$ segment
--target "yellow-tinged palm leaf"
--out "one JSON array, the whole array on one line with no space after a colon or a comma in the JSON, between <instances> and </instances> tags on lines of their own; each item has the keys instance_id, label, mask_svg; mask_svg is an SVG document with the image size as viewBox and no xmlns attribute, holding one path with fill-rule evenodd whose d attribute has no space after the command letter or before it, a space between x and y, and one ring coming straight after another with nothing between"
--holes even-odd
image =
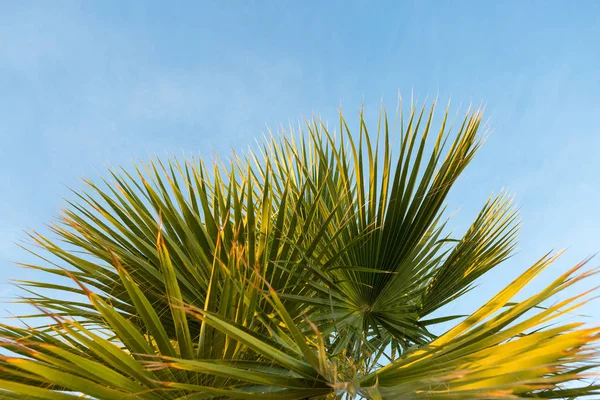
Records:
<instances>
[{"instance_id":1,"label":"yellow-tinged palm leaf","mask_svg":"<svg viewBox=\"0 0 600 400\"><path fill-rule=\"evenodd\" d=\"M595 272L577 273L583 264L577 266L560 277L539 293L523 301L511 304L505 309L511 298L553 260L545 257L498 294L476 312L429 344L405 355L363 379L361 385L370 387L364 393L376 394L383 399L419 398L462 399L495 399L537 397L546 398L567 398L573 395L587 395L600 394L600 386L583 386L577 389L563 385L575 382L586 377L586 371L596 366L600 328L584 328L581 323L572 323L549 328L543 326L582 305L581 295L570 298L540 311L535 308L554 295ZM526 314L534 309L534 314Z\"/></svg>"},{"instance_id":2,"label":"yellow-tinged palm leaf","mask_svg":"<svg viewBox=\"0 0 600 400\"><path fill-rule=\"evenodd\" d=\"M0 325L0 344L5 350L0 358L0 398L68 399L81 393L99 399L337 399L490 398L572 398L599 393L598 387L580 381L598 364L596 347L599 331L576 323L561 324L561 317L586 301L582 294L549 306L543 303L588 275L575 268L532 297L518 303L511 299L553 259L545 257L481 308L438 338L429 331L429 326L461 318L457 316L428 317L435 311L466 293L481 276L510 256L516 242L518 218L506 194L490 198L466 233L458 239L447 232L444 201L451 188L479 148L480 112L469 112L451 135L446 110L434 134L434 107L418 109L412 104L407 114L399 113L400 132L394 132L383 109L373 136L360 112L356 137L341 114L338 132L330 132L320 120L308 121L299 133L267 139L258 151L209 168L196 159L142 162L132 170L110 171L111 180L88 181L52 229L54 237L32 234L41 263L29 267L67 281L18 282L24 293L23 299L39 310L21 321L44 317L46 321L37 327Z\"/></svg>"}]
</instances>

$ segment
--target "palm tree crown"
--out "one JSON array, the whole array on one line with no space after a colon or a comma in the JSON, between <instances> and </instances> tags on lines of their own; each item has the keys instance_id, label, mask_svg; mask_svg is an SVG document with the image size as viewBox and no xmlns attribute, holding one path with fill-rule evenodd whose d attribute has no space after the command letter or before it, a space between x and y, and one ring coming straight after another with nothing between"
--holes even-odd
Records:
<instances>
[{"instance_id":1,"label":"palm tree crown","mask_svg":"<svg viewBox=\"0 0 600 400\"><path fill-rule=\"evenodd\" d=\"M481 112L468 112L462 120L450 122L447 109L434 130L434 108L411 107L408 113L399 112L393 123L382 110L377 126L369 130L361 112L355 137L342 115L335 133L317 118L307 122L299 134L268 138L256 152L208 167L197 159L154 161L137 165L134 171L110 170L110 180L88 181L51 229L53 238L31 233L41 263L26 266L62 278L63 282L21 281L25 300L40 311L24 317L43 317L37 327L0 325L0 344L5 350L0 359L0 397L8 399L71 399L83 395L95 399L437 399L570 398L600 393L600 387L581 380L598 364L596 344L600 330L577 323L561 323L560 317L585 303L584 294L542 306L558 293L594 273L576 265L537 294L518 302L512 298L557 257L546 255L474 313L465 317L434 313L469 291L479 277L508 258L515 246L519 219L506 194L489 198L464 236L456 238L446 232L445 198L480 146ZM454 320L455 326L438 336L432 326Z\"/></svg>"}]
</instances>

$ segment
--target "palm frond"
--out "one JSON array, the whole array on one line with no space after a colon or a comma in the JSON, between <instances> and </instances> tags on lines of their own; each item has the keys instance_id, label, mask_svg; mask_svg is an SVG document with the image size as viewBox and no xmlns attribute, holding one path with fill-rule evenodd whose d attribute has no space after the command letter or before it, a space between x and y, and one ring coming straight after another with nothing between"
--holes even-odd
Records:
<instances>
[{"instance_id":1,"label":"palm frond","mask_svg":"<svg viewBox=\"0 0 600 400\"><path fill-rule=\"evenodd\" d=\"M37 307L34 314L22 316L22 322L44 316L44 322L36 327L0 325L0 344L6 351L0 358L0 395L7 398L70 399L81 393L96 399L348 399L360 396L370 399L427 398L567 398L598 393L596 385L576 385L596 363L598 330L577 324L560 324L560 317L585 301L580 295L544 308L541 304L590 274L571 270L541 292L522 302L510 300L552 260L545 257L479 310L437 338L429 327L458 317L430 315L469 291L481 276L509 258L517 240L518 216L505 193L490 198L462 238L448 234L444 199L479 147L480 111L468 112L452 134L446 109L436 133L434 109L411 106L407 115L399 113L400 131L394 132L383 109L374 135L370 134L362 111L358 119L358 135L353 137L346 119L340 114L339 131L331 132L321 120L309 120L299 132L265 140L259 151L208 167L194 159L140 162L131 170L110 170L110 180L87 181L47 235L31 234L40 263L27 266L54 278L50 281L22 281L23 300Z\"/></svg>"}]
</instances>

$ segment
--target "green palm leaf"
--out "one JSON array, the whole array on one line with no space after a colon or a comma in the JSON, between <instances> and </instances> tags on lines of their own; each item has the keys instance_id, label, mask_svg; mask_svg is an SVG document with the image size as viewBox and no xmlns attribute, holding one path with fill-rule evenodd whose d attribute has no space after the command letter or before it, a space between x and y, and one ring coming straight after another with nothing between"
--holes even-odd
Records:
<instances>
[{"instance_id":1,"label":"green palm leaf","mask_svg":"<svg viewBox=\"0 0 600 400\"><path fill-rule=\"evenodd\" d=\"M554 259L546 256L471 316L431 316L469 291L481 276L510 257L516 243L519 220L507 195L491 196L463 237L455 237L446 230L445 198L480 146L481 112L468 112L452 134L446 110L434 132L434 108L411 106L407 114L399 113L399 132L393 130L383 109L373 136L361 111L356 137L341 114L338 132L332 132L319 120L308 121L300 132L266 140L257 152L208 167L196 159L142 162L132 170L110 171L110 180L88 181L51 229L53 238L31 233L40 263L26 266L56 277L51 281L22 281L23 300L38 308L34 314L21 316L23 322L43 318L37 326L0 325L0 372L0 396L6 398L67 399L82 395L97 399L351 399L426 399L569 398L598 394L600 388L584 381L598 363L596 344L600 331L577 323L563 324L560 318L586 302L585 293L547 305L560 292L595 273L576 267L527 300L513 301L514 296ZM457 319L456 326L438 337L430 332L431 326Z\"/></svg>"}]
</instances>

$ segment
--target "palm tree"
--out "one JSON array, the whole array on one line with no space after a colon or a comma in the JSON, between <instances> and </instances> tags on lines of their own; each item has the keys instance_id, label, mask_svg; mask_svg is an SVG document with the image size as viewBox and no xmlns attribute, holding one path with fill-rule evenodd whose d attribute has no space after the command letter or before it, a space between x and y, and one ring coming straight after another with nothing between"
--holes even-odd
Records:
<instances>
[{"instance_id":1,"label":"palm tree","mask_svg":"<svg viewBox=\"0 0 600 400\"><path fill-rule=\"evenodd\" d=\"M445 198L480 146L481 112L468 112L452 131L447 109L434 133L434 109L411 107L409 114L399 111L393 123L382 110L374 136L361 113L356 138L341 115L336 134L318 119L307 121L302 133L266 139L258 151L207 167L196 159L142 162L133 170L110 170L110 179L87 183L52 228L52 239L35 232L30 235L41 263L26 266L57 278L50 281L20 281L24 300L38 309L17 326L1 325L0 398L70 400L80 396L97 399L461 399L572 398L600 393L600 387L584 380L598 363L596 346L600 329L561 321L560 317L585 303L584 294L543 305L562 291L594 273L578 265L557 278L543 290L519 302L513 297L557 257L546 255L470 316L445 315L443 307L468 292L479 277L508 258L515 246L519 219L506 194L490 198L463 237L455 238L446 232ZM435 325L451 321L455 326L438 336ZM27 318L42 318L35 328Z\"/></svg>"}]
</instances>

